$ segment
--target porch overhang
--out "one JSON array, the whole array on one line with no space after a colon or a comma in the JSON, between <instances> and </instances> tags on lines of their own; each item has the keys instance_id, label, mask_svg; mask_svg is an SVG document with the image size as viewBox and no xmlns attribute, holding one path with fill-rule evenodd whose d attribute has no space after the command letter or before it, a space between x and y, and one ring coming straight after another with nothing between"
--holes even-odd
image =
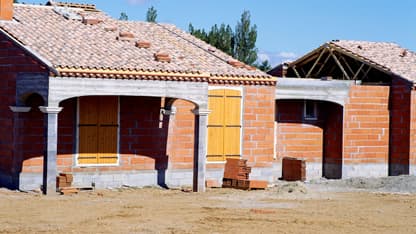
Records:
<instances>
[{"instance_id":1,"label":"porch overhang","mask_svg":"<svg viewBox=\"0 0 416 234\"><path fill-rule=\"evenodd\" d=\"M287 99L293 99L314 100L327 101L339 104L344 106L349 94L350 88L356 81L332 80L325 80L305 78L278 78L277 82L276 91L276 100Z\"/></svg>"},{"instance_id":2,"label":"porch overhang","mask_svg":"<svg viewBox=\"0 0 416 234\"><path fill-rule=\"evenodd\" d=\"M49 77L48 106L58 106L61 101L74 97L87 96L109 95L110 96L137 96L160 97L167 97L183 99L195 103L200 109L207 109L208 82L173 81L149 80L114 79L102 78L81 78L59 77Z\"/></svg>"}]
</instances>

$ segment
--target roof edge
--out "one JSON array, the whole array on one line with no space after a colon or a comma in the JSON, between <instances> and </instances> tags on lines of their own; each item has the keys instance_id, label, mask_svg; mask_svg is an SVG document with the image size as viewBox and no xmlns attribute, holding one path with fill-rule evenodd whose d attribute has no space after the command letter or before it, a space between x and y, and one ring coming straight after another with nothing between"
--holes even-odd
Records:
<instances>
[{"instance_id":1,"label":"roof edge","mask_svg":"<svg viewBox=\"0 0 416 234\"><path fill-rule=\"evenodd\" d=\"M0 33L1 33L11 40L12 42L25 51L34 57L38 60L49 69L49 71L55 74L55 75L59 75L59 73L55 68L51 62L43 57L39 54L28 47L16 39L10 34L6 31L4 29L0 28Z\"/></svg>"}]
</instances>

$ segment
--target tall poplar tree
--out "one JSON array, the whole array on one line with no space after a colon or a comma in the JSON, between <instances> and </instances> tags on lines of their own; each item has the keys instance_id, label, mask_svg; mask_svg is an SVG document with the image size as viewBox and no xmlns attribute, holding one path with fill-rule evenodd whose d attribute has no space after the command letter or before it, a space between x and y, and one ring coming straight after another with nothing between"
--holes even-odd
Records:
<instances>
[{"instance_id":1,"label":"tall poplar tree","mask_svg":"<svg viewBox=\"0 0 416 234\"><path fill-rule=\"evenodd\" d=\"M121 12L119 19L120 20L127 21L128 20L128 16L125 12Z\"/></svg>"},{"instance_id":2,"label":"tall poplar tree","mask_svg":"<svg viewBox=\"0 0 416 234\"><path fill-rule=\"evenodd\" d=\"M260 69L266 69L269 67L268 61L261 64L257 64L257 50L256 46L257 34L257 26L251 24L249 11L244 11L239 22L238 22L234 33L230 25L221 24L219 28L216 23L207 33L204 29L195 29L191 23L189 26L189 33L239 60L247 64L256 66Z\"/></svg>"},{"instance_id":3,"label":"tall poplar tree","mask_svg":"<svg viewBox=\"0 0 416 234\"><path fill-rule=\"evenodd\" d=\"M235 32L235 42L234 57L239 60L247 64L252 65L256 62L257 58L257 53L258 51L256 47L257 33L257 25L251 25L250 15L249 11L244 11L239 22L237 24Z\"/></svg>"},{"instance_id":4,"label":"tall poplar tree","mask_svg":"<svg viewBox=\"0 0 416 234\"><path fill-rule=\"evenodd\" d=\"M146 17L146 21L148 22L152 22L156 23L157 15L157 10L152 6L147 10Z\"/></svg>"}]
</instances>

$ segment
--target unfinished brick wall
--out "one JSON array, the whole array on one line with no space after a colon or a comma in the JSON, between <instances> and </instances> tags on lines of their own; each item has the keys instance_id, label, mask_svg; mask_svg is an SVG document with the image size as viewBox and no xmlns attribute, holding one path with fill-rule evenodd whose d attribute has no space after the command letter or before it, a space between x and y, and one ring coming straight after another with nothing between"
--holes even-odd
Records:
<instances>
[{"instance_id":1,"label":"unfinished brick wall","mask_svg":"<svg viewBox=\"0 0 416 234\"><path fill-rule=\"evenodd\" d=\"M306 121L303 120L303 116L304 100L278 100L276 104L277 138L277 148L276 148L278 160L281 161L283 157L305 158L307 162L322 162L323 150L323 130L322 125L323 121L321 119Z\"/></svg>"},{"instance_id":2,"label":"unfinished brick wall","mask_svg":"<svg viewBox=\"0 0 416 234\"><path fill-rule=\"evenodd\" d=\"M342 171L342 137L343 107L335 103L320 101L316 101L317 109L317 118L314 120L308 119L304 119L304 100L278 100L276 103L276 120L277 124L276 135L277 139L276 150L279 163L283 157L291 157L301 159L305 159L309 166L307 169L308 177L314 177L323 176L329 178L340 178ZM314 162L315 166L310 165Z\"/></svg>"},{"instance_id":3,"label":"unfinished brick wall","mask_svg":"<svg viewBox=\"0 0 416 234\"><path fill-rule=\"evenodd\" d=\"M275 87L271 86L246 86L244 89L244 94L243 133L243 158L248 160L249 165L255 167L271 167L272 165L274 153L274 123L275 101Z\"/></svg>"},{"instance_id":4,"label":"unfinished brick wall","mask_svg":"<svg viewBox=\"0 0 416 234\"><path fill-rule=\"evenodd\" d=\"M59 172L70 172L72 169L74 157L73 154L75 152L76 142L76 127L75 123L77 116L77 98L74 98L63 101L60 105L63 109L58 115L58 131L57 166Z\"/></svg>"},{"instance_id":5,"label":"unfinished brick wall","mask_svg":"<svg viewBox=\"0 0 416 234\"><path fill-rule=\"evenodd\" d=\"M372 175L376 176L387 175L387 171L389 148L389 95L390 87L386 86L352 86L350 92L349 99L345 106L344 137L344 164L351 166L362 166L349 171L345 172L348 177L355 176ZM363 166L372 166L365 170Z\"/></svg>"},{"instance_id":6,"label":"unfinished brick wall","mask_svg":"<svg viewBox=\"0 0 416 234\"><path fill-rule=\"evenodd\" d=\"M119 131L119 150L120 156L119 160L120 166L88 167L72 167L76 164L74 156L76 140L75 136L76 132L75 126L76 116L76 98L62 102L61 105L65 109L59 114L58 141L58 171L63 172L88 172L111 171L148 170L161 170L166 169L168 163L168 159L166 151L168 130L169 126L168 117L160 115L161 102L161 98L143 97L120 97L120 113L119 120L120 124Z\"/></svg>"},{"instance_id":7,"label":"unfinished brick wall","mask_svg":"<svg viewBox=\"0 0 416 234\"><path fill-rule=\"evenodd\" d=\"M172 104L176 109L176 114L171 116L170 117L170 121L168 141L167 153L169 157L169 169L193 169L194 153L194 147L195 125L195 116L192 112L193 109L195 109L195 105L189 101L181 100L177 100Z\"/></svg>"},{"instance_id":8,"label":"unfinished brick wall","mask_svg":"<svg viewBox=\"0 0 416 234\"><path fill-rule=\"evenodd\" d=\"M20 130L13 131L17 118L24 118L28 113L24 113L14 114L9 108L9 106L16 106L16 82L17 74L29 73L32 74L47 73L46 68L2 34L0 34L0 96L0 127L2 130L3 134L0 134L0 171L7 174L12 171L14 148L14 139L16 140L16 144L20 144L25 140L18 136ZM18 168L14 170L21 170ZM18 164L19 162L14 163Z\"/></svg>"},{"instance_id":9,"label":"unfinished brick wall","mask_svg":"<svg viewBox=\"0 0 416 234\"><path fill-rule=\"evenodd\" d=\"M43 172L43 159L45 147L45 140L44 113L41 112L38 107L44 105L44 101L40 95L31 95L26 102L26 106L27 105L31 107L31 111L27 113L23 113L19 114L20 124L21 128L19 131L19 140L17 145L22 162L21 160L22 167L21 171L30 173L33 172Z\"/></svg>"},{"instance_id":10,"label":"unfinished brick wall","mask_svg":"<svg viewBox=\"0 0 416 234\"><path fill-rule=\"evenodd\" d=\"M162 105L161 98L143 97L121 97L120 104L120 145L121 161L119 170L157 169L166 169L168 164L166 152L167 133L169 126L166 116L161 116L160 111Z\"/></svg>"},{"instance_id":11,"label":"unfinished brick wall","mask_svg":"<svg viewBox=\"0 0 416 234\"><path fill-rule=\"evenodd\" d=\"M12 165L13 149L13 112L8 107L15 105L15 74L5 71L4 67L0 66L0 104L0 128L2 129L2 133L0 135L0 172L8 174L11 172ZM0 53L4 53L4 49L0 48Z\"/></svg>"},{"instance_id":12,"label":"unfinished brick wall","mask_svg":"<svg viewBox=\"0 0 416 234\"><path fill-rule=\"evenodd\" d=\"M410 149L409 156L409 165L410 167L409 174L414 175L416 175L416 90L413 88L411 92L410 99L410 133L409 131L410 138L409 142L410 141L409 145Z\"/></svg>"},{"instance_id":13,"label":"unfinished brick wall","mask_svg":"<svg viewBox=\"0 0 416 234\"><path fill-rule=\"evenodd\" d=\"M409 174L409 162L411 130L410 114L411 108L411 93L412 85L403 79L393 78L390 93L390 145L389 168L389 175Z\"/></svg>"},{"instance_id":14,"label":"unfinished brick wall","mask_svg":"<svg viewBox=\"0 0 416 234\"><path fill-rule=\"evenodd\" d=\"M342 156L343 148L343 144L342 140L343 136L343 107L337 104L328 102L323 105L323 111L325 111L324 136L324 146L323 165L323 176L327 178L334 179L340 179L342 176L342 166L343 154Z\"/></svg>"}]
</instances>

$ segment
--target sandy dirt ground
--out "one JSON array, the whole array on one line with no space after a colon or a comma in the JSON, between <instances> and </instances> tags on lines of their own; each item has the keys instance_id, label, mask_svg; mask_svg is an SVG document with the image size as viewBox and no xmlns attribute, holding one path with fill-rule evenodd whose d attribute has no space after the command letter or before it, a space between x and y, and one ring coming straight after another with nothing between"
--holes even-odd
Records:
<instances>
[{"instance_id":1,"label":"sandy dirt ground","mask_svg":"<svg viewBox=\"0 0 416 234\"><path fill-rule=\"evenodd\" d=\"M185 192L178 189L165 190L158 188L128 188L82 192L76 195L47 197L34 193L24 193L0 189L0 233L258 233L416 233L416 177L398 177L392 179L386 178L377 180L361 179L334 181L319 180L306 183L294 183L280 182L265 191L244 191L229 189L210 189L205 193L197 193Z\"/></svg>"}]
</instances>

